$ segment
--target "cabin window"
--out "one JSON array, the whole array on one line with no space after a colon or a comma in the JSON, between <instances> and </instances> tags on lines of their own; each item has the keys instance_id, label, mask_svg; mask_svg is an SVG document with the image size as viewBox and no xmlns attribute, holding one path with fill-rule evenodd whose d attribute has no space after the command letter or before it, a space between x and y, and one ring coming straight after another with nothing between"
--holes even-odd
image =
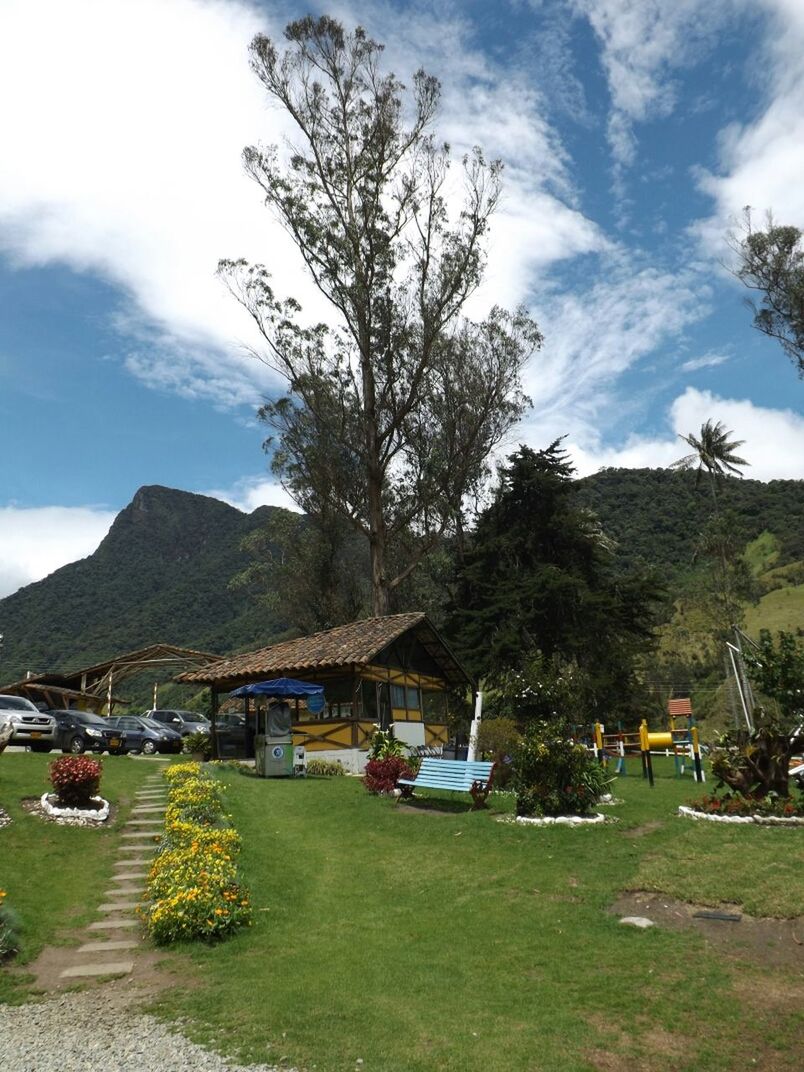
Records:
<instances>
[{"instance_id":1,"label":"cabin window","mask_svg":"<svg viewBox=\"0 0 804 1072\"><path fill-rule=\"evenodd\" d=\"M409 711L420 712L420 691L418 687L395 685L391 685L391 702L392 708L399 710L405 709Z\"/></svg>"},{"instance_id":2,"label":"cabin window","mask_svg":"<svg viewBox=\"0 0 804 1072\"><path fill-rule=\"evenodd\" d=\"M436 692L425 692L423 695L423 703L424 721L442 724L447 722L447 695L443 692Z\"/></svg>"}]
</instances>

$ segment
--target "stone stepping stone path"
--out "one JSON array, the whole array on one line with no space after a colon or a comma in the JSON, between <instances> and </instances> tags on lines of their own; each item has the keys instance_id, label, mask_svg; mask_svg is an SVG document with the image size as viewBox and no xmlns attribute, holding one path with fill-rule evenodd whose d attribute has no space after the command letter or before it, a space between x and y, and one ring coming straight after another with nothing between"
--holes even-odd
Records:
<instances>
[{"instance_id":1,"label":"stone stepping stone path","mask_svg":"<svg viewBox=\"0 0 804 1072\"><path fill-rule=\"evenodd\" d=\"M161 821L167 805L167 789L160 775L150 775L136 794L134 807L122 833L110 886L104 893L105 901L98 906L98 912L107 916L88 925L86 929L93 938L75 949L76 963L62 970L60 978L66 981L128 975L134 970L135 960L121 957L127 953L132 956L141 943L140 934L131 932L141 927L135 911L145 895L145 884L163 827Z\"/></svg>"}]
</instances>

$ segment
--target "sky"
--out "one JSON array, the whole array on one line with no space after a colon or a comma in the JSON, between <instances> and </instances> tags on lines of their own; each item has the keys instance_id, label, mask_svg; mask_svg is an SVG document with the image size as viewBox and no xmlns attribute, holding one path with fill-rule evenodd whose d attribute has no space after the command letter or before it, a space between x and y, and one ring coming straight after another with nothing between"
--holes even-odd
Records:
<instances>
[{"instance_id":1,"label":"sky","mask_svg":"<svg viewBox=\"0 0 804 1072\"><path fill-rule=\"evenodd\" d=\"M221 0L0 0L0 519L0 597L92 551L140 485L159 484L215 495L244 510L289 501L270 473L255 409L283 386L247 349L255 343L247 317L214 276L218 259L242 257L268 266L279 292L297 297L311 320L329 316L296 253L241 166L244 145L281 143L289 128L248 68L247 45L257 31L279 39L285 23L305 13L328 13L386 43L385 64L405 82L421 66L441 80L443 97L436 128L458 157L477 143L504 162L504 197L490 228L486 281L468 311L477 319L492 305L528 305L546 339L523 377L533 406L511 439L538 448L563 435L581 476L605 466L665 466L686 452L680 438L712 417L733 430L755 479L804 477L804 386L778 344L754 331L728 243L747 204L760 225L769 210L780 223L804 226L804 0L485 0L308 4Z\"/></svg>"}]
</instances>

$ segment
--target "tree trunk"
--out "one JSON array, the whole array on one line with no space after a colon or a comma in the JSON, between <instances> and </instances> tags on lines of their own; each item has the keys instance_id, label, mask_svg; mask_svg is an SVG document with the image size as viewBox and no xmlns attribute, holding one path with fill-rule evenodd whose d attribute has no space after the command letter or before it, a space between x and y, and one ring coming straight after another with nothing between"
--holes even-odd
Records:
<instances>
[{"instance_id":1,"label":"tree trunk","mask_svg":"<svg viewBox=\"0 0 804 1072\"><path fill-rule=\"evenodd\" d=\"M376 397L374 376L370 360L364 349L361 365L363 393L364 419L364 429L366 448L366 470L370 560L373 615L378 616L387 615L389 606L389 590L386 568L387 529L383 505L384 473L380 458L380 448L376 414Z\"/></svg>"}]
</instances>

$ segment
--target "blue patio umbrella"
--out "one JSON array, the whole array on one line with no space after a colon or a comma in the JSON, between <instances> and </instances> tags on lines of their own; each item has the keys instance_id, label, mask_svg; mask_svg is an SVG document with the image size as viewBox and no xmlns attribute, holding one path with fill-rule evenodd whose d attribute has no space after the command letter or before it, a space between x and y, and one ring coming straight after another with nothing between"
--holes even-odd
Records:
<instances>
[{"instance_id":1,"label":"blue patio umbrella","mask_svg":"<svg viewBox=\"0 0 804 1072\"><path fill-rule=\"evenodd\" d=\"M248 684L232 691L230 695L236 697L267 696L288 699L306 699L320 696L323 700L324 690L323 686L284 677L266 681Z\"/></svg>"}]
</instances>

